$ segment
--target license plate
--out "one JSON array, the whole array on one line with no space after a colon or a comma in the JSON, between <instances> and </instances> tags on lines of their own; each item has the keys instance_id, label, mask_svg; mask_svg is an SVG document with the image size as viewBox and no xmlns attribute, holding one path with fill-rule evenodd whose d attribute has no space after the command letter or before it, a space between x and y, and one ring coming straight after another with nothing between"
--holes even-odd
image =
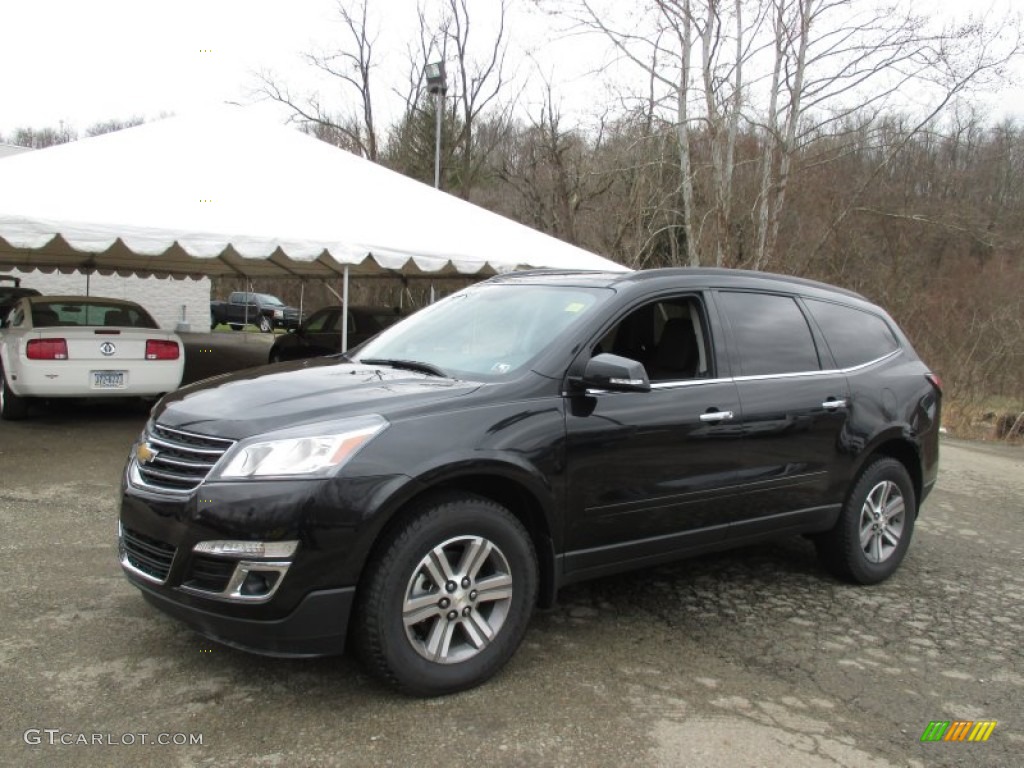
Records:
<instances>
[{"instance_id":1,"label":"license plate","mask_svg":"<svg viewBox=\"0 0 1024 768\"><path fill-rule=\"evenodd\" d=\"M125 387L125 371L92 371L93 381L92 386L96 389L121 389Z\"/></svg>"}]
</instances>

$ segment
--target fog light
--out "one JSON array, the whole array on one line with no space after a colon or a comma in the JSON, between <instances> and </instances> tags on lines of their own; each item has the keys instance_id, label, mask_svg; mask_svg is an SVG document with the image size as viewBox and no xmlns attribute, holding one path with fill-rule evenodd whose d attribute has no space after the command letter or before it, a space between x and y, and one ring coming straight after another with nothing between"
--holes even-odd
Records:
<instances>
[{"instance_id":1,"label":"fog light","mask_svg":"<svg viewBox=\"0 0 1024 768\"><path fill-rule=\"evenodd\" d=\"M270 594L279 579L281 574L275 571L250 571L244 580L239 590L240 595L248 597L262 597Z\"/></svg>"}]
</instances>

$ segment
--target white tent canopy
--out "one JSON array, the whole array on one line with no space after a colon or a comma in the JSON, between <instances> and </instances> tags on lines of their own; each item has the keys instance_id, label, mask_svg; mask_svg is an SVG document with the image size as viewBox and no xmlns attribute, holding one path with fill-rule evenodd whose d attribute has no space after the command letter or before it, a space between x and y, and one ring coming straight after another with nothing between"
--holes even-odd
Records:
<instances>
[{"instance_id":1,"label":"white tent canopy","mask_svg":"<svg viewBox=\"0 0 1024 768\"><path fill-rule=\"evenodd\" d=\"M14 268L186 277L217 276L330 278L342 275L393 273L442 276L497 273L523 267L624 270L620 265L519 224L286 127L253 116L244 109L222 109L205 115L170 118L114 133L0 160L0 270Z\"/></svg>"}]
</instances>

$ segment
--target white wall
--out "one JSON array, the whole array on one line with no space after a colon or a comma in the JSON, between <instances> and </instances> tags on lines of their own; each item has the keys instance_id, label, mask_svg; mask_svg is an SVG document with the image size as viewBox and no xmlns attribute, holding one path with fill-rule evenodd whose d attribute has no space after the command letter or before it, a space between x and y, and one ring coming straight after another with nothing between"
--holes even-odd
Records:
<instances>
[{"instance_id":1,"label":"white wall","mask_svg":"<svg viewBox=\"0 0 1024 768\"><path fill-rule=\"evenodd\" d=\"M194 279L146 278L93 275L88 278L88 291L90 295L131 300L142 305L156 320L162 328L174 330L182 318L184 304L185 322L189 323L191 331L204 332L209 330L210 314L209 310L211 287L209 278ZM22 286L34 288L44 294L62 294L85 295L87 287L87 277L83 274L77 273L65 275L56 272L48 274L42 272L14 270L11 274L20 277Z\"/></svg>"}]
</instances>

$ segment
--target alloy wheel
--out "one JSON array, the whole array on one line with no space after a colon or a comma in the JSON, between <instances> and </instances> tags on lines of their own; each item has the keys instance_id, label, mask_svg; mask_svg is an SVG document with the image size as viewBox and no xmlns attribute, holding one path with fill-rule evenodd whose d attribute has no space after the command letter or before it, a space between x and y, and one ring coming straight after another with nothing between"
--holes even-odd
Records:
<instances>
[{"instance_id":1,"label":"alloy wheel","mask_svg":"<svg viewBox=\"0 0 1024 768\"><path fill-rule=\"evenodd\" d=\"M874 486L868 494L862 507L860 519L860 545L867 560L872 563L882 563L890 557L899 545L904 530L906 508L905 501L898 485L890 480L885 480Z\"/></svg>"},{"instance_id":2,"label":"alloy wheel","mask_svg":"<svg viewBox=\"0 0 1024 768\"><path fill-rule=\"evenodd\" d=\"M480 536L464 536L448 540L433 548L417 565L408 583L402 607L406 637L413 648L420 656L435 663L452 664L463 662L477 655L491 643L501 630L509 614L513 591L513 580L507 558L494 543Z\"/></svg>"}]
</instances>

